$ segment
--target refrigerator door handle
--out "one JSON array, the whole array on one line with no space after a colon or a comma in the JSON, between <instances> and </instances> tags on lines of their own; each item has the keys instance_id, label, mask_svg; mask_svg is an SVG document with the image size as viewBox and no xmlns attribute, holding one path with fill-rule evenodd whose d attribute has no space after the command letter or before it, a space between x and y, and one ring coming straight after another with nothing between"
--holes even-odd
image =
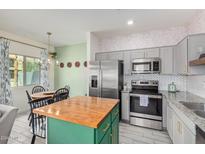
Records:
<instances>
[{"instance_id":1,"label":"refrigerator door handle","mask_svg":"<svg viewBox=\"0 0 205 154\"><path fill-rule=\"evenodd\" d=\"M99 97L102 97L102 70L100 66L99 73Z\"/></svg>"},{"instance_id":2,"label":"refrigerator door handle","mask_svg":"<svg viewBox=\"0 0 205 154\"><path fill-rule=\"evenodd\" d=\"M89 87L92 87L92 75L90 75L89 78Z\"/></svg>"}]
</instances>

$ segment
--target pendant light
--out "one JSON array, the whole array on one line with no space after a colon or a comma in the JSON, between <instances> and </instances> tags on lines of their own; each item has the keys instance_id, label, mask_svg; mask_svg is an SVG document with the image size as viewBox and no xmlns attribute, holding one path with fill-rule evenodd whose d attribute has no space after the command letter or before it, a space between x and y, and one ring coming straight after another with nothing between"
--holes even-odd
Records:
<instances>
[{"instance_id":1,"label":"pendant light","mask_svg":"<svg viewBox=\"0 0 205 154\"><path fill-rule=\"evenodd\" d=\"M52 34L51 32L47 32L48 38L48 47L47 49L49 54L50 51L50 38ZM52 59L48 58L48 62L50 65L51 61L51 60Z\"/></svg>"}]
</instances>

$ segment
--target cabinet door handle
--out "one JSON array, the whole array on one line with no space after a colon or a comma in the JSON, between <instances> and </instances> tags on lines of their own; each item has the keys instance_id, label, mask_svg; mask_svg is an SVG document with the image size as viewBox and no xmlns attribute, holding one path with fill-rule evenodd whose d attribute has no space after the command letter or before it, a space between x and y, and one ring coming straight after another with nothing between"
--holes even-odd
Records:
<instances>
[{"instance_id":1,"label":"cabinet door handle","mask_svg":"<svg viewBox=\"0 0 205 154\"><path fill-rule=\"evenodd\" d=\"M179 127L179 121L177 121L177 130L179 134L180 132L180 127L179 129L180 125Z\"/></svg>"},{"instance_id":2,"label":"cabinet door handle","mask_svg":"<svg viewBox=\"0 0 205 154\"><path fill-rule=\"evenodd\" d=\"M182 125L178 120L177 122L177 129L180 135L182 134Z\"/></svg>"},{"instance_id":3,"label":"cabinet door handle","mask_svg":"<svg viewBox=\"0 0 205 154\"><path fill-rule=\"evenodd\" d=\"M103 132L106 132L110 125L111 124L107 124L107 125L103 130Z\"/></svg>"},{"instance_id":4,"label":"cabinet door handle","mask_svg":"<svg viewBox=\"0 0 205 154\"><path fill-rule=\"evenodd\" d=\"M180 122L180 134L182 134L182 124Z\"/></svg>"},{"instance_id":5,"label":"cabinet door handle","mask_svg":"<svg viewBox=\"0 0 205 154\"><path fill-rule=\"evenodd\" d=\"M113 136L111 132L110 137L111 142L113 145Z\"/></svg>"}]
</instances>

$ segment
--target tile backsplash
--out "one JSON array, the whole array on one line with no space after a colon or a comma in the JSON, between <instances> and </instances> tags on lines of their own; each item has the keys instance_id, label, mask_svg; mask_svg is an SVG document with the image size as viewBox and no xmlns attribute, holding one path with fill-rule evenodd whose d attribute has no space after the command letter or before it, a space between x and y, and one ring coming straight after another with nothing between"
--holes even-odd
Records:
<instances>
[{"instance_id":1,"label":"tile backsplash","mask_svg":"<svg viewBox=\"0 0 205 154\"><path fill-rule=\"evenodd\" d=\"M124 76L124 82L127 82L129 89L131 86L131 80L158 80L159 82L159 90L168 90L168 84L171 84L169 83L174 82L176 84L177 90L182 91L186 91L187 84L186 80L186 76L178 75L167 75L151 74L135 74L137 75Z\"/></svg>"},{"instance_id":2,"label":"tile backsplash","mask_svg":"<svg viewBox=\"0 0 205 154\"><path fill-rule=\"evenodd\" d=\"M198 75L196 76L188 76L187 79L187 91L191 92L192 93L202 97L205 98L205 75Z\"/></svg>"}]
</instances>

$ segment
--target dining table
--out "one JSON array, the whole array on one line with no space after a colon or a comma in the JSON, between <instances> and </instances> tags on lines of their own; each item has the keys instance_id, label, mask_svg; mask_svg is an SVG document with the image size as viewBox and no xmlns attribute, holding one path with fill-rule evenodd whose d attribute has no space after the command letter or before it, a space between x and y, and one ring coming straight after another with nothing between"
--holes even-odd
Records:
<instances>
[{"instance_id":1,"label":"dining table","mask_svg":"<svg viewBox=\"0 0 205 154\"><path fill-rule=\"evenodd\" d=\"M31 95L31 97L33 100L36 99L48 98L52 98L55 92L56 91L45 91L43 92L35 93Z\"/></svg>"}]
</instances>

